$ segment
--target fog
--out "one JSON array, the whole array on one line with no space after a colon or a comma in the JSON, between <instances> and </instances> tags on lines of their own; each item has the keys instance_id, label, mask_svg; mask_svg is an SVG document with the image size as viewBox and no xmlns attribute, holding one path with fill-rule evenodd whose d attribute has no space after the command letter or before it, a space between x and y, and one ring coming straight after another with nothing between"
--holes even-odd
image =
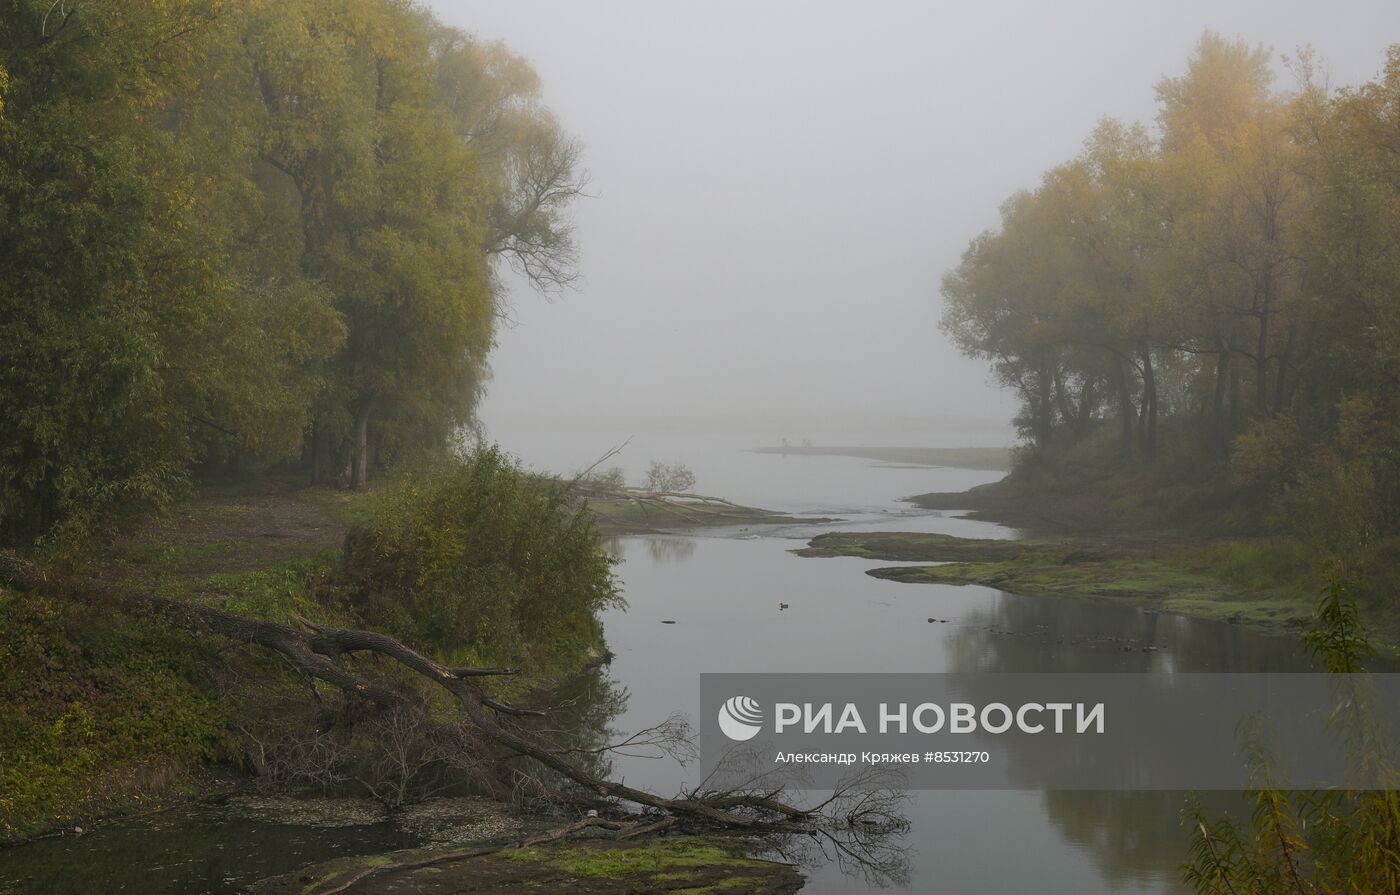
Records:
<instances>
[{"instance_id":1,"label":"fog","mask_svg":"<svg viewBox=\"0 0 1400 895\"><path fill-rule=\"evenodd\" d=\"M1381 68L1384 47L1400 35L1400 3L1370 2L879 4L433 1L444 21L507 44L530 60L542 77L544 100L585 145L592 195L575 209L583 279L576 289L548 302L518 283L491 362L495 375L481 414L489 432L544 425L751 427L757 422L829 431L987 425L1004 431L1017 403L991 383L984 363L962 357L939 331L939 275L956 262L970 238L996 222L999 202L1075 152L1102 115L1149 122L1155 114L1154 83L1179 71L1204 28L1270 45L1280 56L1308 43L1322 56L1333 85L1361 82Z\"/></svg>"}]
</instances>

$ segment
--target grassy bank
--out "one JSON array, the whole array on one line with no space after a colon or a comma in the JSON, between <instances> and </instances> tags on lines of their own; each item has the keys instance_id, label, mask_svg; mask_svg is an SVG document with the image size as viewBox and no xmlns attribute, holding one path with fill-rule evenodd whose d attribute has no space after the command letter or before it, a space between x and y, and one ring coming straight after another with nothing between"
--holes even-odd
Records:
<instances>
[{"instance_id":1,"label":"grassy bank","mask_svg":"<svg viewBox=\"0 0 1400 895\"><path fill-rule=\"evenodd\" d=\"M1296 625L1309 618L1322 582L1310 555L1298 543L1282 539L1237 540L1206 543L1165 539L1156 543L1140 532L1132 538L1039 538L1009 541L964 539L946 535L906 532L834 533L820 535L796 553L807 557L851 556L874 560L941 563L927 566L878 567L867 572L874 577L900 582L985 586L1017 594L1119 604L1212 619L1274 627Z\"/></svg>"},{"instance_id":2,"label":"grassy bank","mask_svg":"<svg viewBox=\"0 0 1400 895\"><path fill-rule=\"evenodd\" d=\"M321 742L323 729L356 723L352 714L339 718L331 702L309 698L306 680L263 651L184 629L166 619L119 610L103 594L134 593L200 603L252 618L287 623L300 618L336 626L376 628L404 639L452 664L522 667L527 674L493 683L493 691L507 697L575 672L605 653L595 608L616 599L608 557L589 518L553 502L551 484L510 471L495 460L466 467L453 493L436 478L387 483L374 493L346 492L269 479L211 488L160 518L79 555L28 557L43 564L54 587L9 588L0 567L0 840L15 840L108 815L137 811L267 771L266 755L285 753L280 743ZM371 745L356 729L334 745L347 750L345 760L376 765ZM294 772L276 785L306 785ZM350 780L367 773L364 767L345 767Z\"/></svg>"},{"instance_id":3,"label":"grassy bank","mask_svg":"<svg viewBox=\"0 0 1400 895\"><path fill-rule=\"evenodd\" d=\"M301 617L318 623L385 630L453 665L522 666L528 674L492 682L493 692L510 697L568 675L606 654L594 607L613 599L607 559L597 535L696 527L788 523L792 517L729 504L642 505L634 501L590 501L583 517L553 500L550 481L490 467L444 491L421 477L380 482L370 493L306 486L299 480L272 477L205 487L196 497L100 546L58 559L38 554L58 581L93 581L105 588L202 603L248 617L284 623ZM261 760L262 740L324 721L308 708L306 682L263 652L183 630L160 618L131 616L95 597L78 601L52 592L8 590L0 567L0 783L0 840L16 840L106 816L140 811L246 780Z\"/></svg>"},{"instance_id":4,"label":"grassy bank","mask_svg":"<svg viewBox=\"0 0 1400 895\"><path fill-rule=\"evenodd\" d=\"M1105 554L1105 563L1072 571L1028 564L1009 568L930 571L926 580L987 580L990 575L1019 592L1073 596L1078 589L1103 598L1131 599L1124 589L1133 575L1149 578L1150 599L1171 601L1175 610L1195 615L1270 621L1306 615L1323 587L1326 567L1332 564L1343 573L1367 624L1392 643L1400 641L1400 539L1360 525L1363 512L1338 517L1309 513L1277 488L1234 473L1224 461L1177 450L1178 460L1151 462L1124 459L1102 444L1087 444L1049 459L1029 457L1003 480L960 492L930 493L907 498L918 507L961 514L1018 529L1028 542L1094 548Z\"/></svg>"},{"instance_id":5,"label":"grassy bank","mask_svg":"<svg viewBox=\"0 0 1400 895\"><path fill-rule=\"evenodd\" d=\"M367 895L405 891L431 885L433 891L468 891L482 895L503 895L525 891L564 891L594 895L628 895L641 892L680 895L719 895L724 892L751 895L787 895L801 889L803 879L792 865L747 857L748 843L730 838L672 837L638 842L587 840L520 847L492 846L410 851L364 858L345 859L265 882L252 890L258 895L313 895L330 891Z\"/></svg>"},{"instance_id":6,"label":"grassy bank","mask_svg":"<svg viewBox=\"0 0 1400 895\"><path fill-rule=\"evenodd\" d=\"M0 587L0 626L6 633L0 662L0 839L16 839L107 815L144 810L209 789L213 780L238 771L239 752L226 731L235 707L225 677L236 666L271 684L287 684L286 676L159 618L136 617L106 605L100 597L84 602ZM264 482L252 487L212 489L169 514L67 564L59 574L94 577L113 586L210 603L258 618L285 620L295 613L324 620L343 620L345 615L316 598L316 585L331 573L346 526L367 506L368 495L286 488L284 483Z\"/></svg>"},{"instance_id":7,"label":"grassy bank","mask_svg":"<svg viewBox=\"0 0 1400 895\"><path fill-rule=\"evenodd\" d=\"M787 514L731 504L673 500L665 501L643 501L621 498L590 498L587 505L601 533L612 536L635 534L660 533L699 528L790 524L799 520ZM807 522L824 520L802 519Z\"/></svg>"}]
</instances>

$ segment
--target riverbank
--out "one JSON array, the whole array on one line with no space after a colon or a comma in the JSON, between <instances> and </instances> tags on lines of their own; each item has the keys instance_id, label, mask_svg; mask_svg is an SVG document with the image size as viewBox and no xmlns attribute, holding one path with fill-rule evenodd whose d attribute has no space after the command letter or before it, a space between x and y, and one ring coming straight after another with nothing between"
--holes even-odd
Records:
<instances>
[{"instance_id":1,"label":"riverbank","mask_svg":"<svg viewBox=\"0 0 1400 895\"><path fill-rule=\"evenodd\" d=\"M1157 544L1142 536L1122 540L1055 538L1007 541L962 539L945 535L908 532L826 533L811 540L808 547L794 552L807 557L854 556L873 560L940 563L926 566L874 567L865 574L896 582L983 586L1020 595L1105 603L1276 629L1294 629L1309 619L1317 597L1307 582L1316 573L1294 545L1276 541L1212 544L1168 541Z\"/></svg>"},{"instance_id":2,"label":"riverbank","mask_svg":"<svg viewBox=\"0 0 1400 895\"><path fill-rule=\"evenodd\" d=\"M263 881L250 888L251 895L389 895L400 892L489 895L506 895L523 891L570 892L585 895L630 895L643 892L700 895L725 892L740 895L791 895L803 886L803 878L793 865L747 856L753 845L737 839L680 836L627 842L581 839L519 846L511 842L485 842L462 846L416 849L364 857L340 859Z\"/></svg>"},{"instance_id":3,"label":"riverbank","mask_svg":"<svg viewBox=\"0 0 1400 895\"><path fill-rule=\"evenodd\" d=\"M1111 593L1115 576L1138 574L1165 580L1152 569L1113 568L1111 560L1145 558L1194 578L1169 584L1193 594L1178 601L1179 611L1204 617L1232 617L1238 612L1267 624L1310 617L1322 592L1329 584L1327 567L1335 557L1304 539L1271 511L1271 492L1177 469L1130 465L1104 471L1048 467L1019 470L1002 480L960 492L932 492L904 498L916 507L956 514L1017 529L1028 539L1064 543L1098 543L1111 561L1088 589ZM1400 643L1400 603L1393 598L1400 590L1400 538L1376 538L1351 550L1344 571L1366 624L1388 643ZM1006 573L1001 579L1028 592L1063 591L1058 576L1029 574L1025 569L981 570L976 577Z\"/></svg>"},{"instance_id":4,"label":"riverbank","mask_svg":"<svg viewBox=\"0 0 1400 895\"><path fill-rule=\"evenodd\" d=\"M866 574L896 582L983 586L1021 595L1113 604L1274 629L1293 629L1309 620L1325 582L1321 563L1297 539L1259 535L1252 508L1233 505L1214 488L1176 483L1170 487L1102 488L1089 483L1015 475L961 492L932 492L904 498L914 506L1014 528L1023 536L1015 541L973 541L941 535L901 532L823 534L797 553L806 556L856 556L869 559L940 565L870 568Z\"/></svg>"},{"instance_id":5,"label":"riverbank","mask_svg":"<svg viewBox=\"0 0 1400 895\"><path fill-rule=\"evenodd\" d=\"M12 642L0 656L0 842L15 845L38 836L117 835L142 818L195 807L212 796L299 791L281 777L302 747L343 748L317 734L320 697L308 701L305 681L258 650L203 636L160 618L134 615L101 594L134 593L205 605L252 618L289 623L303 617L322 624L357 626L366 609L348 577L345 549L349 532L383 510L380 494L317 488L286 479L266 478L203 489L196 497L101 546L52 566L53 580L102 582L92 599L72 600L68 589L10 582L0 561L0 622ZM649 502L643 507L589 503L598 534L792 522L793 517L725 503L677 501L674 509ZM766 870L752 886L742 874L726 884L733 862L706 868L695 851L688 871L674 870L675 887L723 885L736 891L795 891L796 885L767 883L785 874ZM599 658L605 651L572 626L561 633L569 642L553 647L546 629L537 630L522 656L457 656L463 664L513 664L544 652ZM565 686L554 670L531 663L536 673L499 679L492 692L525 701L538 687ZM500 865L524 871L521 880L552 882L565 870L543 859ZM517 815L510 832L517 839L546 821ZM635 884L619 877L586 890L618 893ZM461 874L486 869L502 886L510 875L489 861ZM299 821L290 821L289 838L301 838ZM297 812L285 812L271 823L287 823Z\"/></svg>"},{"instance_id":6,"label":"riverbank","mask_svg":"<svg viewBox=\"0 0 1400 895\"><path fill-rule=\"evenodd\" d=\"M826 518L800 518L787 514L720 501L677 498L647 499L609 497L589 499L586 504L600 533L607 536L675 533L698 528L739 527L792 524L796 522L815 523L834 521Z\"/></svg>"}]
</instances>

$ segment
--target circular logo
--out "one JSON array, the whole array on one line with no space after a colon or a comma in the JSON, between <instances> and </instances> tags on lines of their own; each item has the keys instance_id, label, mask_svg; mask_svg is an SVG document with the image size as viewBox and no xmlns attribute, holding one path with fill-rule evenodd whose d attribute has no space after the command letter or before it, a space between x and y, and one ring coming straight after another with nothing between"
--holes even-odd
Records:
<instances>
[{"instance_id":1,"label":"circular logo","mask_svg":"<svg viewBox=\"0 0 1400 895\"><path fill-rule=\"evenodd\" d=\"M763 719L761 707L756 701L746 696L738 696L729 698L721 707L717 716L721 730L730 740L741 741L749 740L760 731Z\"/></svg>"}]
</instances>

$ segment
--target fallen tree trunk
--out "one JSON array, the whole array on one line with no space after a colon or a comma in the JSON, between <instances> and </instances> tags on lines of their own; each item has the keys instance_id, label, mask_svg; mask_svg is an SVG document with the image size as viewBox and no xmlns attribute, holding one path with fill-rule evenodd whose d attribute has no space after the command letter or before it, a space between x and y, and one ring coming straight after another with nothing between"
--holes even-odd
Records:
<instances>
[{"instance_id":1,"label":"fallen tree trunk","mask_svg":"<svg viewBox=\"0 0 1400 895\"><path fill-rule=\"evenodd\" d=\"M594 796L616 800L660 812L666 818L741 831L770 831L788 829L839 802L842 792L812 808L800 808L781 800L782 790L694 792L669 798L594 775L529 735L501 724L498 716L538 715L543 713L508 705L484 694L477 682L485 678L518 673L510 668L449 668L394 638L378 632L325 626L297 617L295 625L248 618L209 605L128 592L103 583L48 580L39 566L6 553L0 553L0 584L21 590L42 590L50 595L87 600L99 599L133 613L162 617L179 624L273 651L306 676L327 683L353 699L365 700L381 708L427 712L425 707L385 681L348 667L342 659L359 653L386 657L452 695L474 729L487 741L539 763ZM674 824L657 822L657 829Z\"/></svg>"},{"instance_id":2,"label":"fallen tree trunk","mask_svg":"<svg viewBox=\"0 0 1400 895\"><path fill-rule=\"evenodd\" d=\"M274 650L306 674L335 686L352 697L368 699L385 707L401 705L405 697L378 681L348 669L335 659L362 651L390 658L453 695L476 730L488 740L535 761L590 792L683 817L696 818L733 829L772 829L778 821L803 819L812 812L785 804L770 795L724 793L710 797L698 795L668 798L593 775L533 739L502 725L494 713L519 714L529 712L486 698L472 679L488 674L513 672L509 669L450 669L395 639L381 633L325 626L299 618L299 627L249 619L206 606L158 600L158 606L167 613L179 613L214 633Z\"/></svg>"}]
</instances>

